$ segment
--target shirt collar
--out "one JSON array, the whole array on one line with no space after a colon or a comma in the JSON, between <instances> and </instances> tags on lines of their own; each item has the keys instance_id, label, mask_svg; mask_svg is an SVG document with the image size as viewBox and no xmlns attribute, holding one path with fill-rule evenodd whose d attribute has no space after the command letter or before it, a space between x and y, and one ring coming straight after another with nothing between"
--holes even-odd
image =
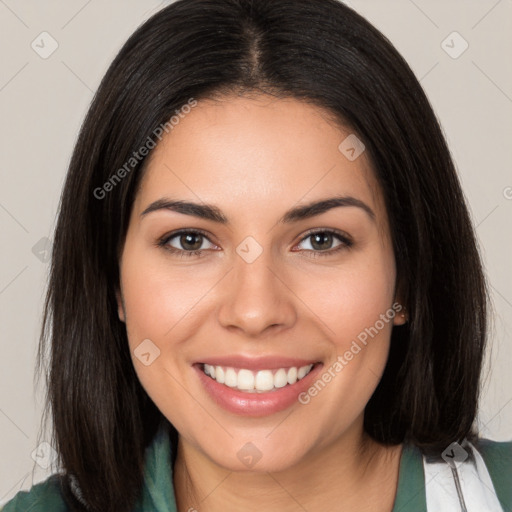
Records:
<instances>
[{"instance_id":1,"label":"shirt collar","mask_svg":"<svg viewBox=\"0 0 512 512\"><path fill-rule=\"evenodd\" d=\"M136 506L134 512L177 512L176 498L174 492L172 471L170 439L168 427L164 422L160 427L150 445L146 448L144 468L144 484L141 497L138 501Z\"/></svg>"},{"instance_id":2,"label":"shirt collar","mask_svg":"<svg viewBox=\"0 0 512 512\"><path fill-rule=\"evenodd\" d=\"M416 512L427 512L426 502L425 483L422 454L418 447L412 444L404 442L400 462L398 485L394 504L392 512L406 512L413 510Z\"/></svg>"}]
</instances>

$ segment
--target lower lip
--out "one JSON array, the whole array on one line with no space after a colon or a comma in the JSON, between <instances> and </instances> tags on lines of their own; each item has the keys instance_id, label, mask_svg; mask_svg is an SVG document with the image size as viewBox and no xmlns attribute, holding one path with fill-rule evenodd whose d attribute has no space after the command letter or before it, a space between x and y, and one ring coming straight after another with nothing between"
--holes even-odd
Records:
<instances>
[{"instance_id":1,"label":"lower lip","mask_svg":"<svg viewBox=\"0 0 512 512\"><path fill-rule=\"evenodd\" d=\"M204 373L200 365L193 365L204 387L213 400L219 405L230 412L243 416L249 416L253 417L269 415L284 410L298 402L298 395L308 389L323 365L318 362L306 376L292 385L287 385L274 391L263 393L251 393L243 392L220 383Z\"/></svg>"}]
</instances>

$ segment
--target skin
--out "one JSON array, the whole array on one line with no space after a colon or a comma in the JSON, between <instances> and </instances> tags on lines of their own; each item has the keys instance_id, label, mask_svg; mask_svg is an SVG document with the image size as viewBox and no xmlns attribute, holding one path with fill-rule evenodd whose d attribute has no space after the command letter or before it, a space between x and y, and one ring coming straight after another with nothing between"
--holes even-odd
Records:
<instances>
[{"instance_id":1,"label":"skin","mask_svg":"<svg viewBox=\"0 0 512 512\"><path fill-rule=\"evenodd\" d=\"M241 417L217 406L205 392L191 364L207 357L231 354L289 356L321 361L327 369L364 329L372 326L399 298L395 296L396 269L385 204L366 153L350 162L337 147L352 131L335 123L322 109L298 100L257 95L224 97L217 101L203 100L166 135L152 153L134 203L120 264L119 316L126 326L134 366L145 391L181 434L173 477L179 510L220 511L230 510L307 511L334 510L392 511L396 490L401 446L384 447L371 440L363 431L363 412L382 375L388 355L391 329L407 320L398 313L306 406L298 402L282 412L260 417ZM352 196L367 204L375 214L375 222L363 209L352 206L337 207L316 216L286 225L277 222L289 208L336 195ZM230 221L225 225L168 210L159 210L140 217L149 204L163 197L215 204ZM184 227L205 230L209 236L196 239L203 252L201 256L181 257L156 244L160 238ZM335 237L319 246L305 232L311 228L339 229L352 238L354 246L332 253L341 242ZM250 264L235 251L248 235L254 238L264 251ZM133 352L147 338L160 350L160 355L146 367ZM261 451L261 459L249 470L236 455L250 441ZM192 246L176 236L166 245L189 252Z\"/></svg>"}]
</instances>

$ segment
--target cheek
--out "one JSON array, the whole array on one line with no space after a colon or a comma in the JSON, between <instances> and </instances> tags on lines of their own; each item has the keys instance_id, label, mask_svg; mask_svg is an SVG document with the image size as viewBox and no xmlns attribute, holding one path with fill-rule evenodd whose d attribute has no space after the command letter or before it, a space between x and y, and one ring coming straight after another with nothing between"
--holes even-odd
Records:
<instances>
[{"instance_id":1,"label":"cheek","mask_svg":"<svg viewBox=\"0 0 512 512\"><path fill-rule=\"evenodd\" d=\"M371 258L365 265L337 274L335 278L325 282L323 289L317 288L318 315L326 326L324 331L328 337L332 351L320 377L305 393L301 399L304 404L317 404L312 407L320 407L325 403L338 404L333 409L326 408L323 413L331 425L337 425L340 430L347 428L350 420L361 414L378 384L386 366L389 350L389 345L395 311L392 307L395 275L393 260Z\"/></svg>"},{"instance_id":2,"label":"cheek","mask_svg":"<svg viewBox=\"0 0 512 512\"><path fill-rule=\"evenodd\" d=\"M197 313L201 308L200 299L207 294L215 280L212 276L198 274L197 268L184 266L178 269L166 264L165 258L157 258L153 255L143 251L134 252L128 255L123 264L122 273L123 293L126 310L126 323L130 344L136 343L138 339L172 340L185 324L189 326L196 321Z\"/></svg>"},{"instance_id":3,"label":"cheek","mask_svg":"<svg viewBox=\"0 0 512 512\"><path fill-rule=\"evenodd\" d=\"M348 344L367 328L371 327L392 307L395 282L395 271L394 260L391 253L381 250L367 251L359 258L354 257L346 266L340 266L338 270L329 272L322 276L318 276L308 281L310 286L306 287L302 285L300 296L322 320L326 327L329 338L342 348ZM392 322L389 322L383 330L383 334L389 333Z\"/></svg>"},{"instance_id":4,"label":"cheek","mask_svg":"<svg viewBox=\"0 0 512 512\"><path fill-rule=\"evenodd\" d=\"M181 391L180 383L184 382L183 368L177 363L177 355L183 356L183 351L177 349L177 344L185 335L183 328L190 328L190 319L195 317L189 313L201 295L200 291L189 285L192 281L182 272L169 272L168 266L157 260L151 251L135 245L131 246L127 243L121 269L121 277L126 316L126 328L131 358L140 383L157 406L169 417L166 407L172 404L181 410L187 403ZM145 359L143 354L150 354Z\"/></svg>"}]
</instances>

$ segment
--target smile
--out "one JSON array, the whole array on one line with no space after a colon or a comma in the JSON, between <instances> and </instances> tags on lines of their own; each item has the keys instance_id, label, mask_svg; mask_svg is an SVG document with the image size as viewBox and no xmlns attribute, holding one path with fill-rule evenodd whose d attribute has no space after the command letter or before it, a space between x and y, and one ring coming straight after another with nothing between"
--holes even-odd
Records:
<instances>
[{"instance_id":1,"label":"smile","mask_svg":"<svg viewBox=\"0 0 512 512\"><path fill-rule=\"evenodd\" d=\"M289 385L292 385L306 376L313 369L313 364L298 367L294 366L288 368L268 369L253 371L243 368L239 369L231 367L216 366L205 364L203 366L203 372L220 384L248 393L255 393L272 392Z\"/></svg>"},{"instance_id":2,"label":"smile","mask_svg":"<svg viewBox=\"0 0 512 512\"><path fill-rule=\"evenodd\" d=\"M297 397L308 388L320 374L323 363L293 358L275 357L245 358L237 355L227 357L211 357L205 362L197 362L192 365L203 389L213 402L225 410L238 416L260 417L274 414L293 406L302 407Z\"/></svg>"}]
</instances>

